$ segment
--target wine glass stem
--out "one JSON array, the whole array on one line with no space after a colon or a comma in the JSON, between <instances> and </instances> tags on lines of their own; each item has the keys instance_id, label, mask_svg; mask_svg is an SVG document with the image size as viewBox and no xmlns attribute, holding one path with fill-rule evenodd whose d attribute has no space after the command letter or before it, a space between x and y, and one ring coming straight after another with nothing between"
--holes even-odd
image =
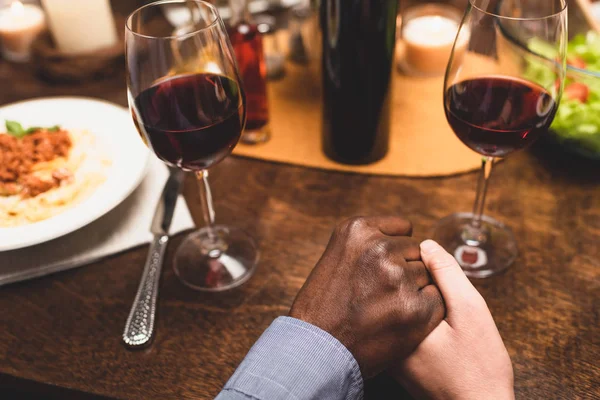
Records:
<instances>
[{"instance_id":1,"label":"wine glass stem","mask_svg":"<svg viewBox=\"0 0 600 400\"><path fill-rule=\"evenodd\" d=\"M468 245L478 246L486 242L488 238L488 234L485 229L482 229L482 219L489 180L492 172L494 161L493 157L483 157L477 188L477 193L473 210L473 217L470 226L466 228L462 234L463 239Z\"/></svg>"},{"instance_id":2,"label":"wine glass stem","mask_svg":"<svg viewBox=\"0 0 600 400\"><path fill-rule=\"evenodd\" d=\"M226 245L216 232L214 228L215 218L215 213L213 205L213 201L210 187L208 179L209 174L207 170L202 170L195 173L198 180L199 193L201 201L203 216L208 240L201 245L211 257L217 258L226 247Z\"/></svg>"}]
</instances>

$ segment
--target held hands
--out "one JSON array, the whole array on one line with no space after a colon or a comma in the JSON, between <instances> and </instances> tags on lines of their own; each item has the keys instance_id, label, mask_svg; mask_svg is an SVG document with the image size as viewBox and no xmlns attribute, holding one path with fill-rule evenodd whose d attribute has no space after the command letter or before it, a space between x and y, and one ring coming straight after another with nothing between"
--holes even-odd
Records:
<instances>
[{"instance_id":1,"label":"held hands","mask_svg":"<svg viewBox=\"0 0 600 400\"><path fill-rule=\"evenodd\" d=\"M335 229L326 250L297 296L290 312L290 316L306 321L328 332L346 346L356 359L365 378L371 377L389 367L393 362L406 357L417 348L418 344L443 320L445 311L441 295L431 278L421 259L418 242L411 238L411 224L407 220L396 217L384 217L362 218L350 218ZM421 376L415 373L406 376L417 378Z\"/></svg>"},{"instance_id":2,"label":"held hands","mask_svg":"<svg viewBox=\"0 0 600 400\"><path fill-rule=\"evenodd\" d=\"M423 260L440 290L445 301L447 312L446 318L418 347L414 353L400 363L392 372L395 378L417 398L440 399L493 399L497 400L514 399L513 372L511 361L490 313L484 300L463 273L455 259L436 243L430 240L421 243L421 252Z\"/></svg>"},{"instance_id":3,"label":"held hands","mask_svg":"<svg viewBox=\"0 0 600 400\"><path fill-rule=\"evenodd\" d=\"M391 374L417 398L444 399L514 399L512 364L486 303L464 274L454 258L433 241L424 241L420 247L410 236L412 227L408 221L394 217L377 217L373 218L355 218L345 221L336 228L324 253L298 295L290 312L290 316L306 321L330 333L351 351L358 363L365 378L371 377L396 363Z\"/></svg>"}]
</instances>

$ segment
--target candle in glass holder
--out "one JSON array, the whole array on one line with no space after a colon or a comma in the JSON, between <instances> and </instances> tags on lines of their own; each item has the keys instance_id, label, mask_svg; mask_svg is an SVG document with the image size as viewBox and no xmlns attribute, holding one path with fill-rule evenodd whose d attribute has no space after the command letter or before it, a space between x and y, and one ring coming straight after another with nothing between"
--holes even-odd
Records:
<instances>
[{"instance_id":1,"label":"candle in glass holder","mask_svg":"<svg viewBox=\"0 0 600 400\"><path fill-rule=\"evenodd\" d=\"M0 40L2 43L2 54L8 60L16 62L24 62L30 59L30 51L31 45L36 36L45 28L45 19L44 14L40 7L30 4L24 4L17 0L10 3L8 7L0 9Z\"/></svg>"},{"instance_id":2,"label":"candle in glass holder","mask_svg":"<svg viewBox=\"0 0 600 400\"><path fill-rule=\"evenodd\" d=\"M116 27L109 0L41 0L48 16L50 28L56 45L60 51L66 54L79 54L91 52L116 45L118 41Z\"/></svg>"},{"instance_id":3,"label":"candle in glass holder","mask_svg":"<svg viewBox=\"0 0 600 400\"><path fill-rule=\"evenodd\" d=\"M406 11L402 18L402 39L404 46L404 51L401 56L400 63L403 70L410 75L440 75L444 73L448 62L461 20L461 13L452 7L439 4L430 4L415 7ZM464 29L457 44L456 57L462 57L468 41L468 33Z\"/></svg>"}]
</instances>

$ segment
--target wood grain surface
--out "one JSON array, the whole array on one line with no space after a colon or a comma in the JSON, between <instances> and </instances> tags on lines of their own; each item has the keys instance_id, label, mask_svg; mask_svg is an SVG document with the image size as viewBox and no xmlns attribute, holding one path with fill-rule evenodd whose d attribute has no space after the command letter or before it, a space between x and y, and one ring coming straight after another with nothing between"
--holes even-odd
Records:
<instances>
[{"instance_id":1,"label":"wood grain surface","mask_svg":"<svg viewBox=\"0 0 600 400\"><path fill-rule=\"evenodd\" d=\"M119 340L144 266L146 246L82 268L0 289L0 397L10 399L213 399L257 338L275 317L286 314L297 292L324 249L334 224L347 217L355 215L399 214L407 216L414 222L416 237L428 237L434 222L452 212L470 210L474 195L475 173L449 178L414 179L382 177L329 172L232 157L213 170L212 179L218 221L244 227L257 238L262 256L255 276L239 290L217 295L195 293L179 283L169 266L181 237L175 238L169 248L160 291L156 340L149 349L133 352L125 349ZM519 256L514 266L502 275L475 283L490 307L514 364L516 393L518 399L600 399L600 165L569 157L550 145L540 144L530 151L520 153L497 166L489 195L488 212L512 227L519 242ZM124 76L120 75L103 81L69 86L44 82L34 77L29 68L0 62L0 104L39 96L60 95L87 95L126 105ZM366 399L408 399L403 390L384 375L367 383ZM185 196L198 222L201 215L195 190L188 180Z\"/></svg>"}]
</instances>

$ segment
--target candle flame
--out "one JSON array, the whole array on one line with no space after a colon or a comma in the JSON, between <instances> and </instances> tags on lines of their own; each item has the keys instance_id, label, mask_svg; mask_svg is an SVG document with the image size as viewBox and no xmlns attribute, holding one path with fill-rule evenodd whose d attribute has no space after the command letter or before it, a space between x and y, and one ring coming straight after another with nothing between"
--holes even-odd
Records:
<instances>
[{"instance_id":1,"label":"candle flame","mask_svg":"<svg viewBox=\"0 0 600 400\"><path fill-rule=\"evenodd\" d=\"M22 15L24 12L24 7L21 1L17 0L16 0L11 3L11 13L14 15Z\"/></svg>"}]
</instances>

